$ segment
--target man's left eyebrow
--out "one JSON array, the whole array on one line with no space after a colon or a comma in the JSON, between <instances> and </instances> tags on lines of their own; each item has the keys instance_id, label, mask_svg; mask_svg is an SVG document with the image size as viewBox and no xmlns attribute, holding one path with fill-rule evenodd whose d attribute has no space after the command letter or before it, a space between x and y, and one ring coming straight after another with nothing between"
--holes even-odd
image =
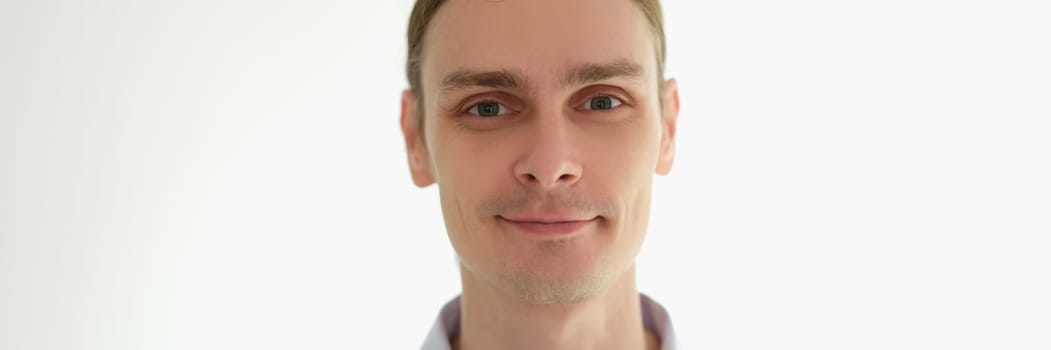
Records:
<instances>
[{"instance_id":1,"label":"man's left eyebrow","mask_svg":"<svg viewBox=\"0 0 1051 350\"><path fill-rule=\"evenodd\" d=\"M600 64L596 63L586 63L573 66L568 70L563 78L563 84L566 86L574 86L590 84L596 82L613 78L617 78L640 79L643 74L643 70L640 64L624 59L620 59L612 62Z\"/></svg>"}]
</instances>

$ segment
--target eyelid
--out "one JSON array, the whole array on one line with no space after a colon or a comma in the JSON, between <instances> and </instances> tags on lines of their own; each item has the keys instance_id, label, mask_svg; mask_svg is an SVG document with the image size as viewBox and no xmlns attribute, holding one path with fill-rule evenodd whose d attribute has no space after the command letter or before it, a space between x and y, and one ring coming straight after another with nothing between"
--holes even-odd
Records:
<instances>
[{"instance_id":1,"label":"eyelid","mask_svg":"<svg viewBox=\"0 0 1051 350\"><path fill-rule=\"evenodd\" d=\"M466 114L473 108L479 104L485 102L492 102L497 103L513 112L521 109L521 104L514 97L503 92L491 92L489 93L485 93L473 95L463 99L462 101L455 110L461 114Z\"/></svg>"},{"instance_id":2,"label":"eyelid","mask_svg":"<svg viewBox=\"0 0 1051 350\"><path fill-rule=\"evenodd\" d=\"M628 93L624 89L610 85L594 85L583 89L573 101L574 108L579 109L583 104L588 102L595 97L606 96L619 100L622 104L614 108L622 106L630 106L634 105L634 102Z\"/></svg>"},{"instance_id":3,"label":"eyelid","mask_svg":"<svg viewBox=\"0 0 1051 350\"><path fill-rule=\"evenodd\" d=\"M607 110L615 109L621 106L626 104L623 98L619 97L615 95L611 94L600 93L600 94L591 95L576 109L589 111L596 110L591 108L590 103L594 98L601 97L608 97L615 101L611 107Z\"/></svg>"},{"instance_id":4,"label":"eyelid","mask_svg":"<svg viewBox=\"0 0 1051 350\"><path fill-rule=\"evenodd\" d=\"M491 118L508 114L509 114L513 111L502 102L490 99L486 99L470 104L470 107L462 113L473 115L482 118ZM496 115L492 116L481 116L478 110L478 106L483 103L496 103L499 107L499 111Z\"/></svg>"}]
</instances>

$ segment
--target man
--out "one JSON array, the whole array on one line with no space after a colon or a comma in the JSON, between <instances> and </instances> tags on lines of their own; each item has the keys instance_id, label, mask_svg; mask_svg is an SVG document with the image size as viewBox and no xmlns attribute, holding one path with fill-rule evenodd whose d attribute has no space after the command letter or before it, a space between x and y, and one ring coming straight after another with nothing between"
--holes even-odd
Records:
<instances>
[{"instance_id":1,"label":"man","mask_svg":"<svg viewBox=\"0 0 1051 350\"><path fill-rule=\"evenodd\" d=\"M410 20L408 74L411 88L402 94L401 121L412 178L417 186L438 185L446 230L459 259L463 294L445 306L423 347L427 349L674 349L671 324L663 308L636 290L634 263L648 224L653 173L664 175L672 168L676 119L679 107L676 81L663 79L664 37L658 0L417 0Z\"/></svg>"}]
</instances>

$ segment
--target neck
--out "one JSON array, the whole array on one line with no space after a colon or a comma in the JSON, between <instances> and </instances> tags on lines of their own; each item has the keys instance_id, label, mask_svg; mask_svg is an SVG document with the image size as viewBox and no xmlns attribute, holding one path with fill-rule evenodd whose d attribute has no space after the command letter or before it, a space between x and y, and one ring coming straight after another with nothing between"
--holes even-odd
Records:
<instances>
[{"instance_id":1,"label":"neck","mask_svg":"<svg viewBox=\"0 0 1051 350\"><path fill-rule=\"evenodd\" d=\"M454 340L453 348L457 350L502 349L657 349L657 338L643 327L639 297L635 284L634 266L629 268L603 292L588 300L574 304L530 304L502 293L485 282L476 278L466 269L461 267L463 290L461 298L461 329L459 337Z\"/></svg>"}]
</instances>

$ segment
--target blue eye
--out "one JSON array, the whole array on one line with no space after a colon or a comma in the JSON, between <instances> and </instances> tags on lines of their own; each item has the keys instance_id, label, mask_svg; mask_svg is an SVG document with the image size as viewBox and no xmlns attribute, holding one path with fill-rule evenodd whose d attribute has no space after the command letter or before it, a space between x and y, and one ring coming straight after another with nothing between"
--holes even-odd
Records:
<instances>
[{"instance_id":1,"label":"blue eye","mask_svg":"<svg viewBox=\"0 0 1051 350\"><path fill-rule=\"evenodd\" d=\"M615 97L607 95L600 95L588 99L580 109L585 110L608 110L616 107L621 105L622 101Z\"/></svg>"},{"instance_id":2,"label":"blue eye","mask_svg":"<svg viewBox=\"0 0 1051 350\"><path fill-rule=\"evenodd\" d=\"M510 112L508 108L497 102L489 101L484 101L474 105L466 112L471 114L483 117L493 117L506 114Z\"/></svg>"}]
</instances>

